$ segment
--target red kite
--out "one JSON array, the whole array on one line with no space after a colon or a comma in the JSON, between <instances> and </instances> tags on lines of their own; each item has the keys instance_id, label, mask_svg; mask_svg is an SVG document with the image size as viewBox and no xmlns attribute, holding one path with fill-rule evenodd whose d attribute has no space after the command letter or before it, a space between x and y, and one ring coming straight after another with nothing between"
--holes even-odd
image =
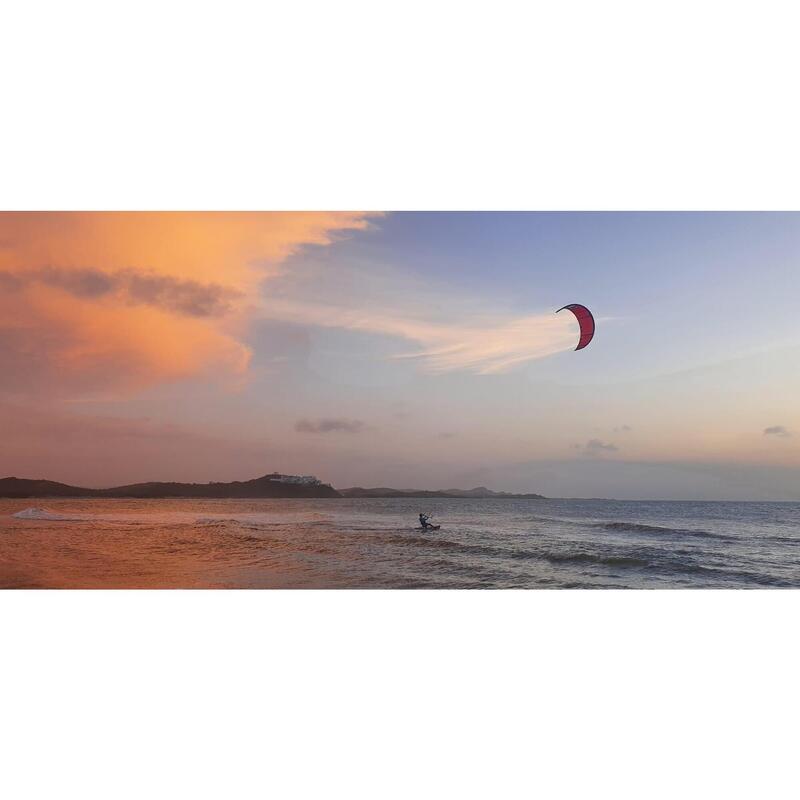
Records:
<instances>
[{"instance_id":1,"label":"red kite","mask_svg":"<svg viewBox=\"0 0 800 800\"><path fill-rule=\"evenodd\" d=\"M592 313L584 306L580 304L569 304L559 309L556 313L566 309L570 310L578 320L580 328L580 336L576 351L585 348L593 338L595 330L595 322Z\"/></svg>"}]
</instances>

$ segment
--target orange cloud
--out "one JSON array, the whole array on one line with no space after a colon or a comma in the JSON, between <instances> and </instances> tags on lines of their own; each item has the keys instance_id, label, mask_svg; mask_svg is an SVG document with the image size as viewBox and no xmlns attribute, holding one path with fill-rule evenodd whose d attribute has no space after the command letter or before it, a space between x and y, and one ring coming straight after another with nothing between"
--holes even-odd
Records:
<instances>
[{"instance_id":1,"label":"orange cloud","mask_svg":"<svg viewBox=\"0 0 800 800\"><path fill-rule=\"evenodd\" d=\"M326 244L343 231L367 227L369 214L350 212L0 212L0 362L6 391L48 390L55 394L111 388L135 388L162 380L206 373L239 375L246 370L250 353L240 339L260 282L279 271L282 260L305 244Z\"/></svg>"}]
</instances>

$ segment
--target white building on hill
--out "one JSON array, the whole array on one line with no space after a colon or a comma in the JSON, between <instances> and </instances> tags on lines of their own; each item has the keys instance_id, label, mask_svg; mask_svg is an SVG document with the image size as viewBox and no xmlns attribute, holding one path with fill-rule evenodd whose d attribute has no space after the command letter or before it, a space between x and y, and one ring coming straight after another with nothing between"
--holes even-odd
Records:
<instances>
[{"instance_id":1,"label":"white building on hill","mask_svg":"<svg viewBox=\"0 0 800 800\"><path fill-rule=\"evenodd\" d=\"M268 476L270 480L281 483L314 486L321 485L321 481L313 475L298 476L294 475L286 475L278 473L274 473Z\"/></svg>"}]
</instances>

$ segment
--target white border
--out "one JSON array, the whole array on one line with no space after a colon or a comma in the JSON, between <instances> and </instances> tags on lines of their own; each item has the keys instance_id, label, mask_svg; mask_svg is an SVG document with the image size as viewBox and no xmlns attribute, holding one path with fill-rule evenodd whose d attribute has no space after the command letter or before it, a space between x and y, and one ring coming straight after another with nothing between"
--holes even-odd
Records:
<instances>
[{"instance_id":1,"label":"white border","mask_svg":"<svg viewBox=\"0 0 800 800\"><path fill-rule=\"evenodd\" d=\"M637 0L466 3L454 0L408 0L401 5L363 0L217 3L144 0L135 4L77 0L68 4L38 1L5 3L0 68L4 76L0 207L20 209L642 209L727 209L798 208L798 139L796 3L680 0L644 3Z\"/></svg>"},{"instance_id":2,"label":"white border","mask_svg":"<svg viewBox=\"0 0 800 800\"><path fill-rule=\"evenodd\" d=\"M14 798L277 797L408 798L512 796L649 798L786 796L795 779L793 722L799 709L795 685L798 639L785 626L786 592L358 592L272 592L18 592L5 599L3 681L6 690L1 742L5 784Z\"/></svg>"}]
</instances>

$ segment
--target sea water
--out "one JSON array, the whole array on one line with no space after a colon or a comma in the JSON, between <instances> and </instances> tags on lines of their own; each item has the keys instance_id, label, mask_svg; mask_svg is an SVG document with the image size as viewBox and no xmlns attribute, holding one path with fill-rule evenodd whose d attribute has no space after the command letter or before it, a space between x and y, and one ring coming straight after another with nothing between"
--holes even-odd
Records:
<instances>
[{"instance_id":1,"label":"sea water","mask_svg":"<svg viewBox=\"0 0 800 800\"><path fill-rule=\"evenodd\" d=\"M716 502L662 502L595 500L401 499L229 500L16 500L0 499L0 588L527 588L800 588L800 503ZM427 532L418 528L418 513L427 512L442 529Z\"/></svg>"}]
</instances>

